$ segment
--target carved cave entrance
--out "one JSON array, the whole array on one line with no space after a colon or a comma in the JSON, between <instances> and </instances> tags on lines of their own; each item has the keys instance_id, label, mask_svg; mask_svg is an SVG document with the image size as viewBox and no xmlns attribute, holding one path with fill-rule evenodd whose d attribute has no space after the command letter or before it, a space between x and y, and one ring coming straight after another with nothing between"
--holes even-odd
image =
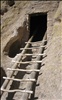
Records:
<instances>
[{"instance_id":1,"label":"carved cave entrance","mask_svg":"<svg viewBox=\"0 0 62 100\"><path fill-rule=\"evenodd\" d=\"M47 29L47 13L33 13L35 14L30 14L29 17L29 30L30 34L29 39L33 34L34 36L34 37L32 41L34 42L39 41L41 41L42 40Z\"/></svg>"}]
</instances>

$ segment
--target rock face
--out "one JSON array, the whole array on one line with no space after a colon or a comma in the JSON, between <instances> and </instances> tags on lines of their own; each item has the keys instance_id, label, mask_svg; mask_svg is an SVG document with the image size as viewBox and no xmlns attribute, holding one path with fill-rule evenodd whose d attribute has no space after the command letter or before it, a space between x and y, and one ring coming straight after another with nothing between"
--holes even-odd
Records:
<instances>
[{"instance_id":1,"label":"rock face","mask_svg":"<svg viewBox=\"0 0 62 100\"><path fill-rule=\"evenodd\" d=\"M47 50L46 48L45 52L47 56L42 60L42 63L40 71L38 79L36 84L38 84L40 85L36 87L35 92L34 98L37 97L38 97L39 100L42 98L42 100L61 100L62 96L62 55L61 57L62 53L61 50L62 52L62 15L61 17L62 13L62 5L61 7L62 2L60 2L59 6L56 13L55 12L54 21L53 29L52 34L52 38L51 36L47 44ZM42 66L44 64L46 65ZM40 83L42 84L39 84Z\"/></svg>"},{"instance_id":2,"label":"rock face","mask_svg":"<svg viewBox=\"0 0 62 100\"><path fill-rule=\"evenodd\" d=\"M43 63L45 63L46 64L42 67L41 68L43 74L39 76L38 83L39 81L40 85L38 88L36 88L35 96L38 96L39 100L43 99L41 100L61 100L61 97L62 99L60 92L61 94L61 76L62 70L61 63L62 63L61 59L61 55L62 47L61 49L62 41L61 43L62 39L62 2L59 3L59 1L15 1L12 5L11 3L9 7L6 2L0 1L2 2L1 9L8 9L6 10L1 10L3 11L1 17L1 66L4 70L6 75L7 75L11 74L7 72L6 69L8 67L12 67L13 63L12 64L12 59L17 59L18 55L16 54L20 53L19 49L21 48L19 47L24 47L25 44L23 43L26 41L28 41L30 33L29 32L29 15L35 13L46 13L47 15L47 39L48 41L47 46L47 50L45 51L47 55L48 56L44 58ZM17 46L17 51L15 54L14 51L16 49ZM38 91L40 88L40 94Z\"/></svg>"}]
</instances>

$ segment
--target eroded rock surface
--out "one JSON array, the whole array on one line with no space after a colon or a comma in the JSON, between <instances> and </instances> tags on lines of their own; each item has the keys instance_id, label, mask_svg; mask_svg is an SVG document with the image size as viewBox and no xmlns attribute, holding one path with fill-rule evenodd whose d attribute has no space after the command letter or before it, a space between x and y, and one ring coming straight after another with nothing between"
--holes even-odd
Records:
<instances>
[{"instance_id":1,"label":"eroded rock surface","mask_svg":"<svg viewBox=\"0 0 62 100\"><path fill-rule=\"evenodd\" d=\"M13 52L14 54L14 47L13 49L12 46L12 45L18 48L18 51L20 47L24 47L25 44L23 43L26 41L28 41L29 35L29 14L36 13L47 13L47 41L48 39L47 45L47 49L45 50L47 57L44 58L42 63L46 65L42 66L41 64L40 74L38 78L37 85L39 82L39 86L34 90L36 91L34 95L35 99L37 96L37 100L55 100L61 100L62 96L62 87L61 83L62 83L61 79L62 73L62 63L61 58L62 58L61 54L62 48L61 49L62 43L62 2L59 3L59 1L15 1L15 4L11 6L8 6L5 1L4 3L3 1L2 5L2 9L4 9L1 16L1 65L2 67L5 71L6 75L7 75L11 74L7 72L6 69L6 68L10 67L10 68L15 64L11 61L14 59L17 59L18 55L17 54L21 52L17 51L16 55L12 57L10 56ZM11 47L12 49L12 51L11 52ZM5 10L6 9L8 10Z\"/></svg>"}]
</instances>

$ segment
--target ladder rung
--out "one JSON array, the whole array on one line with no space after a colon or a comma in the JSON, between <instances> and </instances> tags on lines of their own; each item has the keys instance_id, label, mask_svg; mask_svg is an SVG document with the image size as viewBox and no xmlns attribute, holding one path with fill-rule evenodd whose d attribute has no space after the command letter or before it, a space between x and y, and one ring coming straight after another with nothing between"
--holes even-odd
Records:
<instances>
[{"instance_id":1,"label":"ladder rung","mask_svg":"<svg viewBox=\"0 0 62 100\"><path fill-rule=\"evenodd\" d=\"M43 41L31 42L24 42L27 43L31 43L29 44L37 43L41 43L46 41L48 40L43 40Z\"/></svg>"},{"instance_id":2,"label":"ladder rung","mask_svg":"<svg viewBox=\"0 0 62 100\"><path fill-rule=\"evenodd\" d=\"M12 60L12 62L21 63L22 64L33 63L42 63L42 61L28 61L24 62L20 61L21 62Z\"/></svg>"},{"instance_id":3,"label":"ladder rung","mask_svg":"<svg viewBox=\"0 0 62 100\"><path fill-rule=\"evenodd\" d=\"M29 70L25 69L15 69L7 68L7 70L13 71L17 71L28 72L39 72L41 70L35 69L29 69L31 70L27 69Z\"/></svg>"},{"instance_id":4,"label":"ladder rung","mask_svg":"<svg viewBox=\"0 0 62 100\"><path fill-rule=\"evenodd\" d=\"M37 80L33 79L16 79L7 77L3 77L3 79L16 81L22 82L26 82L26 81L30 82L31 81L35 82Z\"/></svg>"},{"instance_id":5,"label":"ladder rung","mask_svg":"<svg viewBox=\"0 0 62 100\"><path fill-rule=\"evenodd\" d=\"M37 49L42 47L46 47L44 46L38 46L40 47L35 47L25 48L25 49L29 50L33 49ZM24 48L20 48L20 50L23 50Z\"/></svg>"},{"instance_id":6,"label":"ladder rung","mask_svg":"<svg viewBox=\"0 0 62 100\"><path fill-rule=\"evenodd\" d=\"M13 93L11 92L17 92L28 93L33 94L33 91L26 90L22 90L16 89L12 90L2 89L1 87L1 91Z\"/></svg>"},{"instance_id":7,"label":"ladder rung","mask_svg":"<svg viewBox=\"0 0 62 100\"><path fill-rule=\"evenodd\" d=\"M38 56L39 55L45 55L43 54L22 54L27 56L36 55Z\"/></svg>"},{"instance_id":8,"label":"ladder rung","mask_svg":"<svg viewBox=\"0 0 62 100\"><path fill-rule=\"evenodd\" d=\"M28 56L41 56L46 54L44 53L42 54L19 54L17 55Z\"/></svg>"}]
</instances>

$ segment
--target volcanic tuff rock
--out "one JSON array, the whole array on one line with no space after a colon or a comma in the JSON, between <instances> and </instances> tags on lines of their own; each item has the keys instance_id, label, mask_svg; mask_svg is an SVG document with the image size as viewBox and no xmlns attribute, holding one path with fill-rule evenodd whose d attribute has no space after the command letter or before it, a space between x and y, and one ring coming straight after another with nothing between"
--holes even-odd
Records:
<instances>
[{"instance_id":1,"label":"volcanic tuff rock","mask_svg":"<svg viewBox=\"0 0 62 100\"><path fill-rule=\"evenodd\" d=\"M62 83L61 79L62 73L62 41L62 0L61 2L57 1L15 1L13 5L11 6L6 3L6 1L1 1L2 4L0 5L2 6L1 9L1 66L4 70L6 74L7 75L11 74L7 72L6 69L8 67L13 67L11 66L15 63L12 63L12 59L17 59L18 55L16 54L17 55L13 58L12 58L8 56L11 45L15 42L15 46L18 47L22 47L24 46L24 42L28 40L29 36L29 28L28 30L29 24L28 25L29 19L29 14L34 13L39 13L43 12L46 13L46 11L48 16L47 19L47 40L48 40L47 44L47 48L45 52L46 52L47 55L48 56L43 59L43 63L45 63L45 64L41 69L42 75L40 75L37 82L41 84L38 86L40 87L36 88L35 96L38 96L39 99L42 98L42 100L47 100L48 97L48 100L57 100L61 100L62 96L61 95L62 91L62 87L61 83ZM40 90L38 93L39 88ZM51 99L50 98L51 96Z\"/></svg>"}]
</instances>

